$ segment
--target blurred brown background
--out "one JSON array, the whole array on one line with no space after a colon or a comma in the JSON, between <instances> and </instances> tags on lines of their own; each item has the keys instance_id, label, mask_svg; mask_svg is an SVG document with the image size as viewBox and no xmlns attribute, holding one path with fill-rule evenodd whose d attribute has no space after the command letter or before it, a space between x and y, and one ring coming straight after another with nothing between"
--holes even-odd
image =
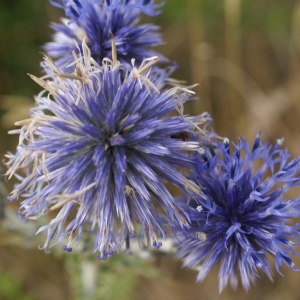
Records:
<instances>
[{"instance_id":1,"label":"blurred brown background","mask_svg":"<svg viewBox=\"0 0 300 300\"><path fill-rule=\"evenodd\" d=\"M262 129L262 139L274 141L284 136L286 145L293 155L299 155L300 151L300 0L166 0L163 14L151 20L145 17L143 21L150 21L161 25L166 44L158 49L172 61L177 61L180 67L173 77L186 80L189 84L200 82L202 86L196 90L200 100L187 106L186 111L194 114L208 111L214 119L213 125L216 132L234 141L241 135L253 141L257 132ZM84 254L62 254L59 245L47 255L37 249L37 244L42 243L45 237L41 234L35 238L35 232L46 220L24 225L17 217L18 204L5 202L6 216L0 227L0 299L43 300L57 299L97 299L112 300L141 299L145 300L244 299L259 299L266 300L289 299L300 299L300 274L283 268L284 278L275 273L273 284L263 274L247 294L240 286L235 293L229 286L222 294L218 295L218 269L214 269L202 284L195 284L196 271L182 269L180 262L172 258L171 254L156 253L151 261L132 256L113 257L109 262L99 262L93 257L89 258ZM27 117L29 108L33 105L33 96L41 90L25 73L40 75L41 45L50 40L51 31L49 27L50 21L58 21L63 12L50 6L47 0L0 0L0 127L0 152L2 156L7 151L15 151L17 136L9 136L5 133L14 127L14 122ZM13 185L5 182L8 191ZM297 264L300 268L300 259L296 259Z\"/></svg>"}]
</instances>

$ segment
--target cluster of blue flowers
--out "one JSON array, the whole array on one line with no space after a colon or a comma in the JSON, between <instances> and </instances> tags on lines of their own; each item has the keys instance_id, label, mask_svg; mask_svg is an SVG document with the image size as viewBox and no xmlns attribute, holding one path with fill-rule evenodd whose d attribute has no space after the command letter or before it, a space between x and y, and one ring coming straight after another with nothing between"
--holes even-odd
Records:
<instances>
[{"instance_id":1,"label":"cluster of blue flowers","mask_svg":"<svg viewBox=\"0 0 300 300\"><path fill-rule=\"evenodd\" d=\"M275 146L260 143L260 132L251 148L245 138L240 138L231 156L229 140L225 138L222 144L209 125L212 118L206 113L191 117L184 114L183 104L193 99L193 86L184 87L170 77L175 67L171 66L164 68L156 66L158 61L169 62L166 58L149 48L163 43L158 27L151 24L137 24L142 13L152 16L159 14L162 5L149 0L49 0L53 5L63 9L67 18L62 19L62 24L53 24L54 34L53 41L43 46L47 53L43 60L44 76L40 78L30 75L44 90L36 97L36 105L31 111L31 118L17 123L22 128L12 131L20 136L16 153L7 153L7 177L15 176L18 180L8 200L23 199L18 215L25 220L38 218L52 211L58 211L55 217L37 232L47 231L46 243L39 247L46 251L54 244L69 237L62 249L71 253L74 242L79 243L84 235L93 236L94 252L99 260L104 260L123 249L130 253L130 239L136 239L157 249L161 247L165 238L172 239L185 266L192 267L202 263L197 279L201 282L213 266L220 262L219 289L223 290L229 279L233 287L238 284L238 271L243 285L247 290L261 268L271 279L272 274L267 257L274 257L277 272L283 263L296 270L291 257L296 254L294 250L300 240L299 224L292 223L294 219L300 217L300 197L288 199L287 192L293 187L300 185L300 157L289 160L289 153L281 148L281 139ZM165 185L173 185L182 191L182 198L175 198Z\"/></svg>"}]
</instances>

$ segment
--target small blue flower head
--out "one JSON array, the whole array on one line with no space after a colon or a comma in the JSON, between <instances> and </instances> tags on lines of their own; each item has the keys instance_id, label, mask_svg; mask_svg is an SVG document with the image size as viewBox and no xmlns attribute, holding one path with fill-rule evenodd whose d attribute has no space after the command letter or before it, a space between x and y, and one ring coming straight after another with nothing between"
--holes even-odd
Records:
<instances>
[{"instance_id":1,"label":"small blue flower head","mask_svg":"<svg viewBox=\"0 0 300 300\"><path fill-rule=\"evenodd\" d=\"M241 138L235 148L234 154L230 155L228 138L218 145L217 150L201 149L194 156L195 168L191 179L200 187L206 197L192 196L187 196L185 203L191 222L190 232L185 233L185 239L180 243L178 257L184 257L184 266L190 267L202 263L197 280L202 281L213 266L220 262L219 281L219 287L220 293L226 286L229 279L233 288L237 287L239 271L243 287L248 290L257 275L257 270L262 269L271 280L272 276L271 269L266 256L274 256L277 271L281 274L279 269L283 263L295 270L295 265L291 257L294 253L295 242L299 242L299 224L293 226L291 221L300 216L300 197L288 201L285 196L287 190L299 184L300 157L288 162L289 153L285 150L280 150L278 145L272 147L266 144L260 144L260 134L258 134L251 150L246 139Z\"/></svg>"},{"instance_id":2,"label":"small blue flower head","mask_svg":"<svg viewBox=\"0 0 300 300\"><path fill-rule=\"evenodd\" d=\"M81 46L84 37L92 55L98 64L102 64L103 58L112 58L111 48L112 36L114 36L117 48L118 58L120 62L131 66L130 61L134 57L139 66L145 58L155 56L159 56L161 60L167 61L163 56L148 48L163 44L163 41L159 32L159 27L152 24L137 25L141 12L141 8L153 7L152 2L143 4L142 1L127 1L119 3L121 1L105 1L85 0L63 0L62 4L52 1L51 3L64 9L68 19L62 19L63 24L53 23L52 26L55 31L53 38L53 42L48 43L43 47L48 54L56 59L56 65L63 71L73 72L73 70L69 65L73 60L72 51L80 51L75 47L74 40Z\"/></svg>"},{"instance_id":3,"label":"small blue flower head","mask_svg":"<svg viewBox=\"0 0 300 300\"><path fill-rule=\"evenodd\" d=\"M155 0L91 0L91 3L99 4L103 6L105 5L107 11L111 11L117 8L118 6L123 5L125 9L139 9L144 13L150 16L155 16L161 13L160 9L163 5L163 3L155 4ZM83 17L87 9L87 5L89 0L50 0L50 2L53 6L61 8L65 10L66 16L71 17L79 18Z\"/></svg>"},{"instance_id":4,"label":"small blue flower head","mask_svg":"<svg viewBox=\"0 0 300 300\"><path fill-rule=\"evenodd\" d=\"M186 88L175 87L160 94L156 86L156 81L150 81L148 77L152 65L157 61L157 57L146 59L141 66L128 70L117 61L114 50L113 60L105 59L103 65L99 66L92 58L89 48L83 43L79 58L74 51L75 73L61 73L49 57L45 57L46 63L54 76L48 80L30 76L49 92L48 98L43 91L37 98L38 106L32 112L32 118L18 123L22 128L16 132L20 134L20 142L16 155L8 154L8 177L19 171L26 176L16 175L20 182L13 190L9 199L24 198L20 210L20 216L25 219L35 219L51 211L59 210L56 217L39 231L48 230L47 243L41 248L45 250L53 239L60 239L64 236L69 236L69 242L63 249L70 252L74 240L80 241L83 234L89 231L95 234L94 252L100 252L99 259L106 259L115 251L119 251L124 243L128 249L130 245L129 239L136 236L146 243L150 242L156 249L162 245L159 239L164 238L165 233L162 227L165 218L181 227L187 226L187 216L168 191L163 182L166 181L180 188L195 191L199 190L177 171L177 167L192 167L192 158L186 151L196 151L200 146L197 142L175 138L182 132L194 131L195 122L201 124L206 120L207 115L191 118L184 116L167 117L176 106L180 107L189 97L191 91ZM163 218L156 209L157 204L164 213Z\"/></svg>"}]
</instances>

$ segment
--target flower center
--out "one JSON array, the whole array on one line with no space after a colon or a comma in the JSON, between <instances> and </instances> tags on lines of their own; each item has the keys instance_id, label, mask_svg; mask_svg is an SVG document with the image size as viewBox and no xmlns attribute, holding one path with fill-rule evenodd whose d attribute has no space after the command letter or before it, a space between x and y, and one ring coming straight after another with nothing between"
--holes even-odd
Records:
<instances>
[{"instance_id":1,"label":"flower center","mask_svg":"<svg viewBox=\"0 0 300 300\"><path fill-rule=\"evenodd\" d=\"M125 144L125 139L118 133L115 134L109 138L109 142L111 146L121 146Z\"/></svg>"}]
</instances>

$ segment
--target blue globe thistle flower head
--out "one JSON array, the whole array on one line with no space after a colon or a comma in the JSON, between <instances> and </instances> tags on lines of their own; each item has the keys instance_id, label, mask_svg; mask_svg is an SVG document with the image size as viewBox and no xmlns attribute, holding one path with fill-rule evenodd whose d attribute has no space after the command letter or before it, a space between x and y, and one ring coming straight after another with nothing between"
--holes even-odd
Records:
<instances>
[{"instance_id":1,"label":"blue globe thistle flower head","mask_svg":"<svg viewBox=\"0 0 300 300\"><path fill-rule=\"evenodd\" d=\"M9 200L23 198L20 209L20 216L25 219L35 219L51 211L59 210L57 216L47 225L41 228L38 232L47 230L48 234L45 244L41 249L47 249L52 240L69 236L69 242L63 249L69 251L74 240L79 242L85 232L90 231L95 234L94 252L100 252L99 259L105 259L115 251L119 251L125 242L127 250L130 246L130 238L136 236L146 243L150 242L156 249L161 246L160 240L165 235L162 225L165 219L180 226L187 226L188 217L176 202L162 182L166 181L180 188L199 192L199 189L178 171L176 167L191 167L193 162L187 151L195 151L200 147L198 142L175 138L182 132L193 131L196 125L204 122L209 117L205 114L196 118L184 116L166 117L173 111L188 99L191 92L188 88L174 87L162 93L158 93L155 81L151 82L147 77L151 67L159 58L155 57L147 59L141 66L128 69L119 63L113 54L113 60L105 59L103 65L99 66L92 58L89 48L83 42L79 56L74 52L75 73L71 74L60 72L50 58L45 55L45 61L54 74L49 80L30 76L50 93L47 97L43 91L36 99L38 105L32 112L32 118L16 123L24 127L13 132L20 134L20 141L16 155L8 153L7 176L15 175L20 181L10 195ZM152 199L165 212L163 217L158 212Z\"/></svg>"},{"instance_id":2,"label":"blue globe thistle flower head","mask_svg":"<svg viewBox=\"0 0 300 300\"><path fill-rule=\"evenodd\" d=\"M218 145L216 151L202 148L194 156L196 165L191 179L200 187L205 197L187 195L185 200L186 210L191 221L191 226L179 246L178 256L184 258L184 266L190 267L202 263L196 281L202 281L215 264L220 263L219 278L219 288L220 292L226 287L229 278L232 286L236 288L238 281L238 271L240 275L241 281L245 289L249 289L257 274L258 269L263 270L271 280L272 276L271 269L267 256L275 258L276 269L280 273L282 263L288 265L290 269L297 270L291 257L294 253L295 242L299 242L299 230L300 224L292 225L300 215L300 197L289 200L284 196L290 188L299 185L300 158L298 157L288 162L289 152L279 149L279 144L273 147L267 144L260 144L260 134L258 134L252 148L250 148L246 139L241 138L232 155L230 155L228 138Z\"/></svg>"},{"instance_id":3,"label":"blue globe thistle flower head","mask_svg":"<svg viewBox=\"0 0 300 300\"><path fill-rule=\"evenodd\" d=\"M159 56L162 61L167 61L167 59L155 51L148 48L163 44L163 41L158 26L151 24L137 25L141 12L140 7L145 7L137 1L126 1L121 3L115 2L107 2L99 3L93 0L73 0L71 1L64 1L61 5L52 1L51 3L61 7L65 10L68 19L62 19L62 24L53 23L52 27L55 31L53 38L53 42L48 43L43 47L50 56L55 58L57 66L63 71L73 72L69 65L73 60L72 51L79 51L74 45L74 39L80 46L84 38L91 51L92 56L98 64L102 64L103 58L112 58L111 48L112 34L116 42L118 58L120 62L131 66L130 59L134 57L138 66L146 58L154 56ZM151 5L150 1L146 6Z\"/></svg>"},{"instance_id":4,"label":"blue globe thistle flower head","mask_svg":"<svg viewBox=\"0 0 300 300\"><path fill-rule=\"evenodd\" d=\"M106 10L110 11L116 9L119 5L124 5L124 8L129 9L134 9L138 8L144 13L150 16L155 16L161 13L160 9L163 5L163 2L159 4L155 4L155 0L94 0L90 3L96 3L102 5L106 5ZM66 13L66 16L70 17L74 16L77 18L83 17L87 9L87 4L89 0L50 0L50 2L53 6L64 9Z\"/></svg>"}]
</instances>

